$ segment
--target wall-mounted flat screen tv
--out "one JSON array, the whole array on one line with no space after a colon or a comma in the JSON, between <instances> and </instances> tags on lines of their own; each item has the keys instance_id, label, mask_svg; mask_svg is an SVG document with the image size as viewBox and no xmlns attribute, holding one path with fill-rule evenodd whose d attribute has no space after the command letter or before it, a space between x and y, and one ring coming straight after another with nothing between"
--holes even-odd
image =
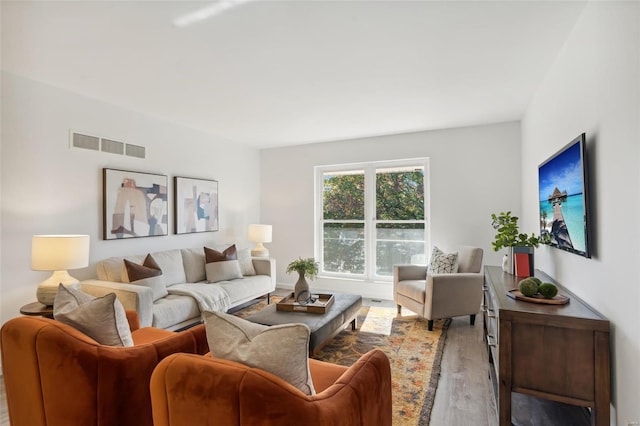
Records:
<instances>
[{"instance_id":1,"label":"wall-mounted flat screen tv","mask_svg":"<svg viewBox=\"0 0 640 426\"><path fill-rule=\"evenodd\" d=\"M539 166L539 194L540 228L541 236L549 235L551 239L551 246L583 256L590 258L589 239L587 168L585 153L586 149L585 134L583 133Z\"/></svg>"}]
</instances>

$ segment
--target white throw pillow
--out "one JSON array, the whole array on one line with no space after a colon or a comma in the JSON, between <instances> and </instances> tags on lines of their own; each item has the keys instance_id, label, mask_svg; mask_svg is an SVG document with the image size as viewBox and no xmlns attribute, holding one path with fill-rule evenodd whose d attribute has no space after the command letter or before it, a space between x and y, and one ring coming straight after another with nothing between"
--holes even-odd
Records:
<instances>
[{"instance_id":1,"label":"white throw pillow","mask_svg":"<svg viewBox=\"0 0 640 426\"><path fill-rule=\"evenodd\" d=\"M226 281L234 279L241 279L243 277L238 260L228 260L226 261L222 261L207 263L205 266L207 281L210 283L215 283L221 281Z\"/></svg>"},{"instance_id":2,"label":"white throw pillow","mask_svg":"<svg viewBox=\"0 0 640 426\"><path fill-rule=\"evenodd\" d=\"M240 266L241 272L243 276L252 276L256 275L256 272L253 263L251 255L251 251L249 248L237 250L237 255Z\"/></svg>"},{"instance_id":3,"label":"white throw pillow","mask_svg":"<svg viewBox=\"0 0 640 426\"><path fill-rule=\"evenodd\" d=\"M294 386L307 395L315 394L309 367L308 357L310 330L305 324L287 324L271 326L260 325L222 312L208 312L203 312L207 338L212 357L230 360L267 371L281 378Z\"/></svg>"},{"instance_id":4,"label":"white throw pillow","mask_svg":"<svg viewBox=\"0 0 640 426\"><path fill-rule=\"evenodd\" d=\"M95 298L78 290L70 289L60 284L54 302L54 318L59 321L75 328L93 339L97 342L104 345L130 347L134 344L124 308L116 297L115 293L110 293L102 297Z\"/></svg>"},{"instance_id":5,"label":"white throw pillow","mask_svg":"<svg viewBox=\"0 0 640 426\"><path fill-rule=\"evenodd\" d=\"M152 297L154 302L165 297L169 294L165 284L164 278L161 274L161 276L150 277L137 280L130 283L131 284L143 286L151 288L152 292Z\"/></svg>"},{"instance_id":6,"label":"white throw pillow","mask_svg":"<svg viewBox=\"0 0 640 426\"><path fill-rule=\"evenodd\" d=\"M457 273L458 267L458 253L445 253L436 246L434 246L432 252L428 269L428 273L442 274L445 273Z\"/></svg>"}]
</instances>

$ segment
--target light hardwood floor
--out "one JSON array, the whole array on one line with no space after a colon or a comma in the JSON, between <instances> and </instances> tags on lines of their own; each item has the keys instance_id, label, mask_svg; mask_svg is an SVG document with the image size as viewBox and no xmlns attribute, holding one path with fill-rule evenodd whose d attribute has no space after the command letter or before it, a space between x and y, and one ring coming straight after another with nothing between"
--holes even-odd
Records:
<instances>
[{"instance_id":1,"label":"light hardwood floor","mask_svg":"<svg viewBox=\"0 0 640 426\"><path fill-rule=\"evenodd\" d=\"M449 328L443 354L441 373L430 423L431 426L492 426L497 424L497 418L495 410L494 399L488 375L487 353L482 340L482 320L480 315L474 326L470 326L468 317L454 318ZM0 426L9 425L4 387L4 381L0 379ZM364 303L376 306L394 306L391 301L374 301L367 299Z\"/></svg>"},{"instance_id":2,"label":"light hardwood floor","mask_svg":"<svg viewBox=\"0 0 640 426\"><path fill-rule=\"evenodd\" d=\"M4 385L4 380L2 377L0 380L0 423L2 426L9 425L7 407L5 390Z\"/></svg>"},{"instance_id":3,"label":"light hardwood floor","mask_svg":"<svg viewBox=\"0 0 640 426\"><path fill-rule=\"evenodd\" d=\"M444 349L441 367L441 373L431 417L430 425L439 426L459 425L490 426L498 424L494 397L491 382L488 375L488 355L483 341L482 326L482 319L479 314L475 326L469 326L469 316L453 319L448 331Z\"/></svg>"},{"instance_id":4,"label":"light hardwood floor","mask_svg":"<svg viewBox=\"0 0 640 426\"><path fill-rule=\"evenodd\" d=\"M442 357L441 371L430 421L430 426L493 426L498 424L494 397L491 382L489 378L488 354L483 339L482 315L478 313L474 327L469 325L469 316L453 318L448 330ZM393 301L384 300L380 301L364 298L363 303L367 305L395 307ZM407 315L404 307L402 315Z\"/></svg>"}]
</instances>

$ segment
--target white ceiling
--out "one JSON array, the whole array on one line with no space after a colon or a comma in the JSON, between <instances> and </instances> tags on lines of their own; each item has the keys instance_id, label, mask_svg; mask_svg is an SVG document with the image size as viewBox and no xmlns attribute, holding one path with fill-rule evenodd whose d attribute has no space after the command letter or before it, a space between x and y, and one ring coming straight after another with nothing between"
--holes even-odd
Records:
<instances>
[{"instance_id":1,"label":"white ceiling","mask_svg":"<svg viewBox=\"0 0 640 426\"><path fill-rule=\"evenodd\" d=\"M176 18L207 6L212 2L157 1L110 2L2 1L2 68L7 71L146 114L206 131L222 140L237 142L260 148L518 120L573 27L585 4L581 1L367 1L333 0L252 1L181 29L171 23Z\"/></svg>"}]
</instances>

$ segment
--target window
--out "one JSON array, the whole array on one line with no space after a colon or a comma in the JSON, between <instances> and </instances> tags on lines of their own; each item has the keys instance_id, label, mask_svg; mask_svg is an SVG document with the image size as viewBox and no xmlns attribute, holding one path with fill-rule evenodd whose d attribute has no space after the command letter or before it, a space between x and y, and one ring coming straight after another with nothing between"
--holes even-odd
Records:
<instances>
[{"instance_id":1,"label":"window","mask_svg":"<svg viewBox=\"0 0 640 426\"><path fill-rule=\"evenodd\" d=\"M338 276L362 279L391 279L394 264L409 263L417 256L424 256L427 235L426 220L425 173L427 166L427 159L417 159L410 161L360 164L356 165L318 167L315 174L318 180L317 203L318 230L316 242L321 274L328 276Z\"/></svg>"},{"instance_id":2,"label":"window","mask_svg":"<svg viewBox=\"0 0 640 426\"><path fill-rule=\"evenodd\" d=\"M353 171L347 171L327 172L322 174L323 188L323 240L321 263L322 272L343 273L354 275L361 275L365 273L365 175L363 169Z\"/></svg>"}]
</instances>

